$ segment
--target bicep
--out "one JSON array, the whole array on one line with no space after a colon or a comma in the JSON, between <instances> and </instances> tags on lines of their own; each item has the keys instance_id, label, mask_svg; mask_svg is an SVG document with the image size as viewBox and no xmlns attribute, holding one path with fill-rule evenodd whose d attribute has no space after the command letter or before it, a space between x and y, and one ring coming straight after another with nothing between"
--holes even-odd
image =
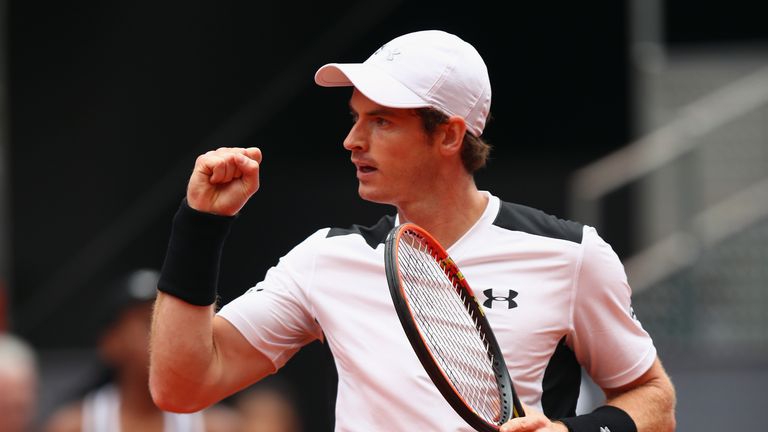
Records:
<instances>
[{"instance_id":1,"label":"bicep","mask_svg":"<svg viewBox=\"0 0 768 432\"><path fill-rule=\"evenodd\" d=\"M224 318L216 316L213 322L213 334L216 357L219 373L220 393L225 397L275 372L275 367L272 361L263 353L254 347L242 334L237 328Z\"/></svg>"},{"instance_id":2,"label":"bicep","mask_svg":"<svg viewBox=\"0 0 768 432\"><path fill-rule=\"evenodd\" d=\"M628 413L633 420L638 430L657 431L674 431L676 422L675 417L675 406L676 402L675 391L671 381L664 370L658 358L656 358L651 367L638 378L627 384L616 388L603 388L607 398L606 403L617 407Z\"/></svg>"},{"instance_id":3,"label":"bicep","mask_svg":"<svg viewBox=\"0 0 768 432\"><path fill-rule=\"evenodd\" d=\"M577 291L573 301L572 333L568 339L580 363L598 385L604 388L615 388L634 381L651 367L656 356L656 349L650 336L633 313L631 305L631 289L627 281L623 266L614 251L593 231L585 231L583 258L578 277Z\"/></svg>"},{"instance_id":4,"label":"bicep","mask_svg":"<svg viewBox=\"0 0 768 432\"><path fill-rule=\"evenodd\" d=\"M273 373L303 346L322 335L317 322L308 308L309 300L304 296L307 282L307 262L312 260L307 248L297 247L281 259L278 265L269 269L263 281L222 307L214 318L213 327L216 361L220 365L217 370L217 379L228 393L241 389Z\"/></svg>"},{"instance_id":5,"label":"bicep","mask_svg":"<svg viewBox=\"0 0 768 432\"><path fill-rule=\"evenodd\" d=\"M651 385L663 388L671 388L671 382L659 359L657 357L649 369L639 377L627 384L614 388L604 388L602 389L608 400L615 399L632 390L647 385Z\"/></svg>"}]
</instances>

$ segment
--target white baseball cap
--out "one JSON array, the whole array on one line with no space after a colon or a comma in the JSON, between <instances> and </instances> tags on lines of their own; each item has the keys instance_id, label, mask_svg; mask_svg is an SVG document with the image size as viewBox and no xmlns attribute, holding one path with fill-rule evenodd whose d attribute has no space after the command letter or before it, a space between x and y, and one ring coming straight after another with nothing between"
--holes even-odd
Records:
<instances>
[{"instance_id":1,"label":"white baseball cap","mask_svg":"<svg viewBox=\"0 0 768 432\"><path fill-rule=\"evenodd\" d=\"M452 34L436 30L426 30L407 34L397 37L377 50L364 63L330 63L319 68L315 75L315 83L326 87L353 86L368 98L380 105L393 108L413 108L432 107L450 116L460 116L465 120L468 130L475 136L481 136L490 110L491 88L487 68L481 56L473 46Z\"/></svg>"}]
</instances>

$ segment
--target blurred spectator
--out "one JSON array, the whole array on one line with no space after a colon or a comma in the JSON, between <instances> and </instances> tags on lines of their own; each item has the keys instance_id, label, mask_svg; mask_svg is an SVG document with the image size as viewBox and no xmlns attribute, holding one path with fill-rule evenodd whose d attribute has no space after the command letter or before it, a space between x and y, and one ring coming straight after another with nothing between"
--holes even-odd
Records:
<instances>
[{"instance_id":1,"label":"blurred spectator","mask_svg":"<svg viewBox=\"0 0 768 432\"><path fill-rule=\"evenodd\" d=\"M129 273L107 287L109 298L100 309L104 313L97 345L100 356L111 369L112 377L108 383L86 394L82 400L59 409L51 416L45 428L47 432L208 432L235 432L238 426L237 417L232 411L222 407L214 407L202 412L187 414L170 413L159 410L154 404L148 389L148 340L151 322L152 306L155 296L159 274L156 270L141 269Z\"/></svg>"},{"instance_id":2,"label":"blurred spectator","mask_svg":"<svg viewBox=\"0 0 768 432\"><path fill-rule=\"evenodd\" d=\"M301 432L302 428L298 411L291 389L284 382L280 381L276 376L272 376L238 393L235 398L235 406L242 418L242 426L239 432Z\"/></svg>"},{"instance_id":3,"label":"blurred spectator","mask_svg":"<svg viewBox=\"0 0 768 432\"><path fill-rule=\"evenodd\" d=\"M18 337L6 333L0 335L0 432L27 432L33 429L33 423L37 405L37 398L38 372L36 356L32 347Z\"/></svg>"}]
</instances>

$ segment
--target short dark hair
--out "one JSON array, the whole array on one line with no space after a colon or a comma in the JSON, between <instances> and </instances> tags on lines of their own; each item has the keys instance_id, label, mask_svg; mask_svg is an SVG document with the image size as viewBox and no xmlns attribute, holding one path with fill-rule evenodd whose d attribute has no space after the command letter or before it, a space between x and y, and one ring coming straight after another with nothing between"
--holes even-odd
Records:
<instances>
[{"instance_id":1,"label":"short dark hair","mask_svg":"<svg viewBox=\"0 0 768 432\"><path fill-rule=\"evenodd\" d=\"M474 136L467 130L463 139L461 154L463 164L466 170L471 174L485 166L492 147L480 137ZM445 113L431 107L415 109L416 114L421 118L424 129L429 135L434 133L438 125L446 123L449 118Z\"/></svg>"}]
</instances>

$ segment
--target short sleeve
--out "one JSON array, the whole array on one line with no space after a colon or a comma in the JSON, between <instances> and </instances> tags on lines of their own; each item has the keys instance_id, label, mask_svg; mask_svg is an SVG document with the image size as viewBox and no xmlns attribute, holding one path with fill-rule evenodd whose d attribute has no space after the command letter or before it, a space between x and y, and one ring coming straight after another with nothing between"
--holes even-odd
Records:
<instances>
[{"instance_id":1,"label":"short sleeve","mask_svg":"<svg viewBox=\"0 0 768 432\"><path fill-rule=\"evenodd\" d=\"M572 320L572 333L569 340L579 362L598 385L604 388L615 388L629 383L643 374L650 368L656 357L656 350L650 337L632 311L631 302L631 291L624 268L615 252L596 232L593 227L584 227L583 246L581 262L573 303Z\"/></svg>"},{"instance_id":2,"label":"short sleeve","mask_svg":"<svg viewBox=\"0 0 768 432\"><path fill-rule=\"evenodd\" d=\"M303 346L322 337L322 332L311 311L308 292L311 288L312 275L315 261L314 241L319 236L318 232L300 244L279 260L278 264L268 270L265 279L223 307L217 314L237 328L250 344L271 359L276 369L281 367Z\"/></svg>"}]
</instances>

